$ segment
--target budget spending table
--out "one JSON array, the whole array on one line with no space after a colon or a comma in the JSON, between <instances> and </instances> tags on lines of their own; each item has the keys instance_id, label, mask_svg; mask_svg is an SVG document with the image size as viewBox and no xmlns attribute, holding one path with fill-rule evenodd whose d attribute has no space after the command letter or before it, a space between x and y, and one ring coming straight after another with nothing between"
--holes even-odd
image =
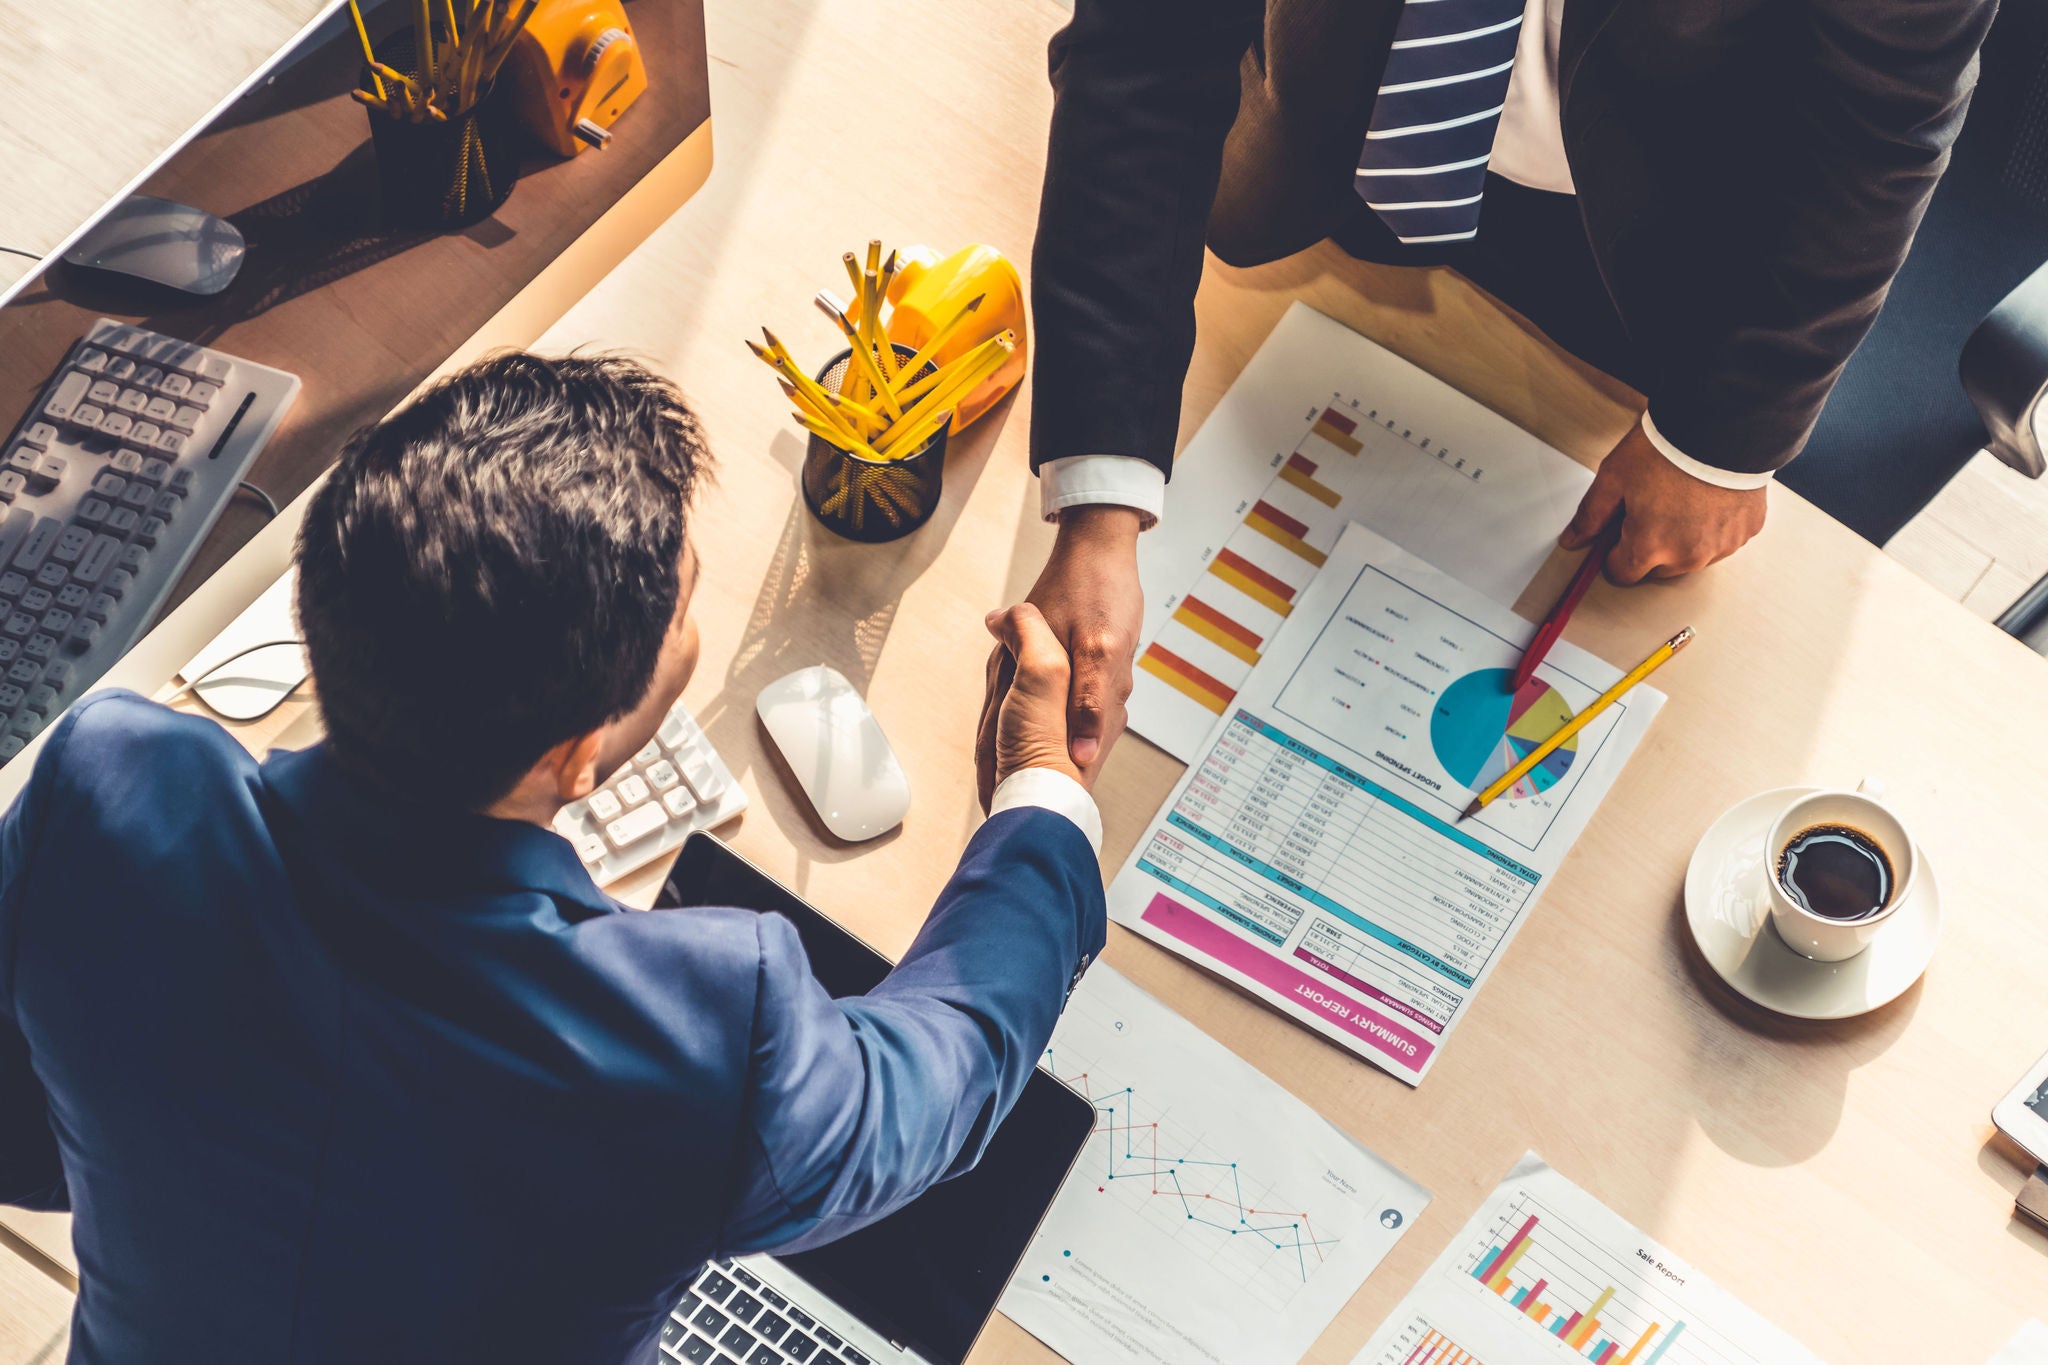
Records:
<instances>
[{"instance_id":1,"label":"budget spending table","mask_svg":"<svg viewBox=\"0 0 2048 1365\"><path fill-rule=\"evenodd\" d=\"M1306 1355L1319 1365L1348 1363L1528 1148L1830 1362L1982 1361L2048 1299L2048 1240L2008 1217L2027 1165L1993 1140L1988 1108L2048 1042L2047 923L2035 910L2036 774L2048 770L2048 677L2039 661L1793 495L1774 488L1768 527L1742 554L1693 579L1624 592L1596 587L1566 638L1623 668L1687 623L1700 639L1655 680L1670 699L1421 1084L1412 1088L1121 928L1112 928L1106 961L1429 1190L1435 1198ZM707 16L721 163L706 188L543 335L543 348L602 345L645 354L693 396L723 464L697 515L703 662L685 697L754 802L729 837L738 849L887 952L905 948L979 818L971 761L989 607L1025 594L1051 545L1027 466L1028 392L966 433L951 449L942 506L917 535L879 548L837 540L808 517L795 482L804 442L740 340L766 320L804 360L833 354L837 335L806 303L857 242L987 243L1028 258L1050 107L1044 45L1069 12L1051 0L970 0L929 10L873 45L882 3L712 5ZM1882 775L1940 875L1944 940L1924 981L1873 1016L1819 1027L1778 1020L1732 997L1697 961L1680 918L1681 883L1695 841L1722 810L1755 792L1795 784L1852 785ZM1207 267L1181 428L1184 441L1296 298L1342 320L1583 462L1596 462L1632 422L1639 399L1566 356L1456 276L1366 267L1326 247L1259 270ZM910 775L913 805L901 830L865 846L837 844L817 824L753 719L755 693L785 672L822 661L842 670L868 698ZM1181 775L1182 764L1133 736L1114 751L1100 785L1106 875L1119 868ZM888 88L896 125L918 129L914 151L878 163L815 154L843 134L847 106ZM1272 809L1344 808L1366 793L1296 752ZM1000 1320L977 1349L977 1363L1052 1361L1048 1348ZM1538 620L1574 566L1557 556L1513 605ZM1331 914L1333 962L1389 946ZM1416 947L1463 971L1480 946L1415 940ZM652 871L622 889L645 902L660 878ZM1514 876L1494 863L1495 896L1514 896ZM1244 728L1246 752L1278 743Z\"/></svg>"}]
</instances>

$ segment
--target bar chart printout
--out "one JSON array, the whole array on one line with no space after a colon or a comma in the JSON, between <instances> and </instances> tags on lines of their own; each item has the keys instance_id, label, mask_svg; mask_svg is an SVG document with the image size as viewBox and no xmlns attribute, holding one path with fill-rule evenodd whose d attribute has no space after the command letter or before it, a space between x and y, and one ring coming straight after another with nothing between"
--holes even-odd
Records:
<instances>
[{"instance_id":1,"label":"bar chart printout","mask_svg":"<svg viewBox=\"0 0 2048 1365\"><path fill-rule=\"evenodd\" d=\"M1041 1064L1096 1103L1097 1127L1000 1304L1005 1314L1071 1361L1253 1365L1294 1365L1426 1206L1429 1195L1261 1073L1104 964L1097 963L1072 996Z\"/></svg>"},{"instance_id":2,"label":"bar chart printout","mask_svg":"<svg viewBox=\"0 0 2048 1365\"><path fill-rule=\"evenodd\" d=\"M1160 525L1141 539L1138 552L1147 610L1129 710L1133 729L1188 762L1218 715L1224 715L1346 526L1359 520L1498 601L1512 602L1545 559L1591 478L1584 468L1445 384L1298 302L1283 318L1177 461Z\"/></svg>"},{"instance_id":3,"label":"bar chart printout","mask_svg":"<svg viewBox=\"0 0 2048 1365\"><path fill-rule=\"evenodd\" d=\"M1355 1360L1354 1365L1527 1365L1578 1359L1602 1365L1818 1365L1818 1358L1529 1152L1495 1191Z\"/></svg>"},{"instance_id":4,"label":"bar chart printout","mask_svg":"<svg viewBox=\"0 0 2048 1365\"><path fill-rule=\"evenodd\" d=\"M1522 624L1510 612L1356 523L1332 542L1323 566L1211 732L1109 889L1109 909L1117 921L1237 983L1295 1019L1414 1084L1424 1075L1656 713L1662 696L1642 686L1594 719L1555 759L1470 820L1459 815L1476 790L1610 686L1619 670L1561 641L1524 690L1507 687L1520 647Z\"/></svg>"}]
</instances>

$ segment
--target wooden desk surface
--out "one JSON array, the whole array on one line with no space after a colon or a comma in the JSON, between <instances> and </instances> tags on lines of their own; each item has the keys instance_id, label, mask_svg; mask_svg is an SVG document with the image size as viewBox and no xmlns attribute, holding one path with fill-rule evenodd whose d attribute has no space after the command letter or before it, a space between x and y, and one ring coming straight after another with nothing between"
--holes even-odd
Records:
<instances>
[{"instance_id":1,"label":"wooden desk surface","mask_svg":"<svg viewBox=\"0 0 2048 1365\"><path fill-rule=\"evenodd\" d=\"M1573 641L1624 664L1680 622L1698 626L1701 640L1658 679L1671 701L1427 1081L1415 1091L1115 927L1108 960L1434 1191L1435 1202L1308 1357L1345 1363L1522 1150L1533 1148L1834 1363L1981 1361L2048 1298L2048 1241L2008 1217L2025 1163L1994 1140L1988 1108L2048 1042L2048 919L2035 908L2038 774L2048 770L2048 677L2037 658L1936 594L1796 497L1774 490L1770 526L1740 557L1681 585L1594 591L1572 625ZM832 338L806 299L837 277L839 254L874 235L947 247L977 239L1028 256L1049 106L1043 46L1064 12L1050 0L961 0L899 24L881 0L751 0L714 6L709 21L722 165L705 190L545 337L543 349L595 343L647 354L695 396L724 465L694 524L706 567L698 602L705 658L687 697L756 802L731 835L737 846L884 948L903 948L978 819L969 754L980 690L983 611L1025 592L1050 543L1026 469L1027 400L999 411L955 447L942 511L916 536L888 547L860 547L824 534L802 509L794 479L802 443L740 339L766 321L799 349L822 353ZM1878 772L1921 835L1946 897L1947 935L1928 977L1891 1006L1859 1021L1812 1027L1774 1019L1732 998L1695 966L1678 916L1682 873L1695 839L1723 808L1756 791L1796 782L1847 783ZM1326 249L1261 271L1210 269L1199 301L1201 343L1188 384L1183 433L1192 431L1294 296L1343 319L1585 461L1595 461L1631 421L1628 393L1561 356L1452 275L1366 268ZM785 671L823 660L863 687L911 774L915 803L901 832L858 848L832 842L791 792L752 718L754 693ZM1103 870L1114 873L1179 766L1136 738L1116 750L1098 793L1109 830ZM836 157L860 89L888 90L894 128L914 131L884 154ZM1015 1326L998 1322L975 1359L985 1363L1053 1359ZM1569 566L1557 561L1523 599L1544 603ZM879 24L893 35L886 56L866 43Z\"/></svg>"}]
</instances>

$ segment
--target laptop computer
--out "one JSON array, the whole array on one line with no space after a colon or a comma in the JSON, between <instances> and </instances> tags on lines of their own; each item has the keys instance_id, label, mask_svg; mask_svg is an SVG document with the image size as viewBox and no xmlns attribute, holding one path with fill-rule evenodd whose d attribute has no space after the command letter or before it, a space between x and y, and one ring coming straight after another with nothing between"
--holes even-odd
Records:
<instances>
[{"instance_id":1,"label":"laptop computer","mask_svg":"<svg viewBox=\"0 0 2048 1365\"><path fill-rule=\"evenodd\" d=\"M663 1325L661 1365L962 1365L1094 1127L1093 1104L1041 1069L1031 1077L974 1169L931 1190L885 1219L822 1248L785 1256L756 1256L709 1264ZM686 840L655 907L732 906L782 914L794 923L815 974L834 998L865 993L890 971L891 962L705 832Z\"/></svg>"}]
</instances>

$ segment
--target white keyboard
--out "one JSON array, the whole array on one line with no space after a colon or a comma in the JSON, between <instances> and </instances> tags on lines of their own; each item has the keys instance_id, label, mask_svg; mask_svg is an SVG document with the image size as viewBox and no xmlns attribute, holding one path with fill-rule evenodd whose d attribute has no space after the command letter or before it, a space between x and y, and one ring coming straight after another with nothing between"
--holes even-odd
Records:
<instances>
[{"instance_id":1,"label":"white keyboard","mask_svg":"<svg viewBox=\"0 0 2048 1365\"><path fill-rule=\"evenodd\" d=\"M0 762L5 762L97 680L148 627L300 388L300 381L288 373L137 327L100 318L71 351L0 452L0 737Z\"/></svg>"},{"instance_id":2,"label":"white keyboard","mask_svg":"<svg viewBox=\"0 0 2048 1365\"><path fill-rule=\"evenodd\" d=\"M655 737L618 772L589 797L566 806L555 818L554 828L572 842L594 881L603 886L676 849L691 833L723 823L744 811L748 798L681 701L675 703Z\"/></svg>"}]
</instances>

